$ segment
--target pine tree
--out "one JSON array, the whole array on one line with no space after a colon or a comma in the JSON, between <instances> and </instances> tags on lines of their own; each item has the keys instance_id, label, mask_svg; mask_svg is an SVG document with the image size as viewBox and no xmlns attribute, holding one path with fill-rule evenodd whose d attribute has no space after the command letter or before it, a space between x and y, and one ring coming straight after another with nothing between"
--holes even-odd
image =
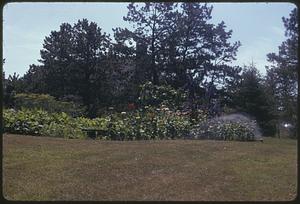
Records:
<instances>
[{"instance_id":1,"label":"pine tree","mask_svg":"<svg viewBox=\"0 0 300 204\"><path fill-rule=\"evenodd\" d=\"M108 98L106 94L107 87L105 87L107 79L107 53L109 49L110 41L109 36L98 27L96 23L84 19L79 21L72 26L66 22L62 24L59 31L52 31L50 36L46 37L41 52L41 57L40 61L43 65L31 65L29 71L24 75L23 79L27 85L28 91L38 93L47 93L58 98L63 98L69 95L80 96L84 104L87 108L89 116L94 117L96 113L97 104Z\"/></svg>"},{"instance_id":2,"label":"pine tree","mask_svg":"<svg viewBox=\"0 0 300 204\"><path fill-rule=\"evenodd\" d=\"M241 75L241 82L239 83L235 98L234 97L234 102L236 106L237 110L247 113L255 118L260 126L264 135L267 136L274 136L276 129L274 119L275 118L273 110L273 103L268 97L267 93L266 93L263 85L263 81L261 76L256 68L253 63L248 66L244 67L243 73Z\"/></svg>"},{"instance_id":3,"label":"pine tree","mask_svg":"<svg viewBox=\"0 0 300 204\"><path fill-rule=\"evenodd\" d=\"M271 91L273 93L277 108L277 113L280 120L287 123L291 123L294 127L297 127L297 109L298 75L297 69L298 67L298 57L297 53L298 47L298 26L297 9L295 8L290 14L289 18L282 17L282 19L286 30L284 35L288 38L279 46L279 53L271 53L267 55L268 61L272 63L271 67L267 67L267 78L269 82ZM294 130L294 134L296 134L296 128Z\"/></svg>"}]
</instances>

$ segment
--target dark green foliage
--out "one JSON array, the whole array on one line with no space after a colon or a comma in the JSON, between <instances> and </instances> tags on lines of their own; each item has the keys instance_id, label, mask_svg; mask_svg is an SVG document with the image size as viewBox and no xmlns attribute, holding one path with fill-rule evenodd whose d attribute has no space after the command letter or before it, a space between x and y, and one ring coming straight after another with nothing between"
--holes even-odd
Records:
<instances>
[{"instance_id":1,"label":"dark green foliage","mask_svg":"<svg viewBox=\"0 0 300 204\"><path fill-rule=\"evenodd\" d=\"M168 20L168 16L171 15L172 10L176 4L168 2L164 3L151 2L147 2L141 7L134 3L130 3L128 6L128 11L127 16L123 17L124 21L127 21L135 26L133 32L129 32L128 30L124 29L120 29L119 31L123 30L124 39L131 40L137 42L137 57L148 60L143 62L139 59L137 59L137 63L140 64L138 68L142 67L146 67L148 70L148 74L147 79L151 81L153 84L158 85L159 83L160 68L158 62L161 51L162 46L162 41L166 38L170 31L169 32L170 26L174 24ZM144 53L140 52L144 49Z\"/></svg>"},{"instance_id":2,"label":"dark green foliage","mask_svg":"<svg viewBox=\"0 0 300 204\"><path fill-rule=\"evenodd\" d=\"M55 99L54 97L46 94L31 94L22 93L14 95L14 99L15 103L14 107L17 109L25 108L28 109L41 109L48 112L52 113L57 112L64 112L74 117L82 116L85 112L84 107L81 106L73 102L60 101L56 100Z\"/></svg>"},{"instance_id":3,"label":"dark green foliage","mask_svg":"<svg viewBox=\"0 0 300 204\"><path fill-rule=\"evenodd\" d=\"M80 117L75 118L71 117L65 113L49 113L45 111L36 109L34 110L25 109L19 110L8 109L4 111L4 130L5 132L21 134L35 135L50 136L54 137L75 138L85 138L86 136L81 130L82 127L92 127L94 126L101 127L102 121L98 119L93 120Z\"/></svg>"},{"instance_id":4,"label":"dark green foliage","mask_svg":"<svg viewBox=\"0 0 300 204\"><path fill-rule=\"evenodd\" d=\"M90 22L86 19L80 20L73 25L62 23L58 31L53 31L44 40L43 48L40 53L42 65L31 65L29 71L19 80L26 85L21 92L49 94L57 98L62 98L68 95L74 95L80 97L87 108L87 116L96 117L97 109L116 105L137 102L139 86L150 80L154 85L167 84L177 89L181 88L187 90L192 99L197 95L202 96L205 85L204 76L213 78L215 82L227 75L230 68L226 63L232 61L240 44L239 42L229 43L232 31L227 31L224 21L217 25L210 24L212 7L198 3L144 3L140 8L134 3L128 4L128 14L123 18L134 26L133 30L118 28L113 29L116 43L112 43L108 35L99 28L96 23ZM189 85L194 83L194 89Z\"/></svg>"},{"instance_id":5,"label":"dark green foliage","mask_svg":"<svg viewBox=\"0 0 300 204\"><path fill-rule=\"evenodd\" d=\"M13 107L14 103L14 97L16 93L20 92L24 88L22 82L19 77L20 76L15 73L12 75L8 75L10 76L6 79L5 80L5 76L3 76L3 105L8 108ZM4 75L4 73L2 74Z\"/></svg>"},{"instance_id":6,"label":"dark green foliage","mask_svg":"<svg viewBox=\"0 0 300 204\"><path fill-rule=\"evenodd\" d=\"M193 123L189 121L189 116L179 111L170 111L166 106L162 105L161 107L150 107L146 106L144 110L138 110L130 112L125 112L110 114L101 118L90 119L81 117L73 118L64 113L53 113L51 114L41 110L30 110L24 109L17 111L12 109L4 111L4 132L23 134L71 138L86 138L87 135L82 131L82 128L89 128L102 130L108 134L102 135L98 135L98 139L111 140L138 140L161 139L165 139L186 138L190 131L195 132ZM238 140L245 141L254 140L254 134L251 126L244 123L222 123L218 122L210 123L206 123L206 115L202 113L199 117L196 124L202 124L201 128L197 130L197 137L213 139L232 140Z\"/></svg>"},{"instance_id":7,"label":"dark green foliage","mask_svg":"<svg viewBox=\"0 0 300 204\"><path fill-rule=\"evenodd\" d=\"M187 134L191 125L189 122L188 117L180 115L178 113L170 111L165 107L158 108L146 106L144 110L139 110L132 112L125 112L108 116L110 123L111 137L124 139L127 140L138 140L143 139L147 140L152 139L161 139L182 138L186 134Z\"/></svg>"},{"instance_id":8,"label":"dark green foliage","mask_svg":"<svg viewBox=\"0 0 300 204\"><path fill-rule=\"evenodd\" d=\"M106 54L109 47L109 37L98 27L96 23L84 19L79 21L72 26L66 22L62 24L59 31L52 31L50 36L46 37L41 52L40 66L32 65L29 71L24 75L23 80L28 85L26 91L36 93L46 93L58 98L68 95L76 95L81 97L83 103L87 108L87 114L94 118L98 104L106 101L100 101L107 98L107 75L108 63Z\"/></svg>"},{"instance_id":9,"label":"dark green foliage","mask_svg":"<svg viewBox=\"0 0 300 204\"><path fill-rule=\"evenodd\" d=\"M254 116L262 130L264 136L274 136L276 132L276 129L274 121L274 115L273 110L274 104L269 99L265 89L262 85L262 79L260 76L258 71L252 63L250 66L245 68L241 76L241 80L236 90L234 99L234 103L238 111L244 112L250 114L248 115Z\"/></svg>"},{"instance_id":10,"label":"dark green foliage","mask_svg":"<svg viewBox=\"0 0 300 204\"><path fill-rule=\"evenodd\" d=\"M36 65L33 64L29 66L29 70L26 72L24 76L20 78L20 81L24 84L24 88L19 92L34 93L42 93L55 94L53 93L55 89L51 89L51 86L54 86L48 83L51 83L51 81L47 80L47 70L42 67L44 66Z\"/></svg>"},{"instance_id":11,"label":"dark green foliage","mask_svg":"<svg viewBox=\"0 0 300 204\"><path fill-rule=\"evenodd\" d=\"M180 89L176 90L170 86L166 85L163 85L159 86L155 85L151 82L146 82L145 84L141 85L141 89L139 97L139 103L143 106L157 106L161 104L163 104L176 110L177 109L181 107L184 101L186 101L187 97L187 93Z\"/></svg>"},{"instance_id":12,"label":"dark green foliage","mask_svg":"<svg viewBox=\"0 0 300 204\"><path fill-rule=\"evenodd\" d=\"M194 3L183 3L179 5L182 12L174 12L171 17L172 21L176 27L175 33L169 36L169 43L165 47L171 49L175 49L171 52L166 52L166 57L171 64L168 64L166 69L168 77L172 76L174 77L169 78L171 83L178 87L183 86L188 83L189 80L196 80L201 86L205 86L205 78L208 77L212 79L212 83L217 82L229 74L227 71L231 68L226 63L235 59L237 50L240 45L240 42L235 42L231 44L228 40L231 38L232 30L226 31L226 26L224 22L215 25L208 22L211 18L211 14L213 7L206 4ZM189 78L190 74L194 78Z\"/></svg>"},{"instance_id":13,"label":"dark green foliage","mask_svg":"<svg viewBox=\"0 0 300 204\"><path fill-rule=\"evenodd\" d=\"M298 47L298 25L297 8L295 8L290 14L289 18L282 17L285 28L286 28L285 35L287 38L279 47L278 53L270 53L267 55L268 59L272 64L267 70L266 84L271 96L273 97L273 100L276 105L275 112L277 116L277 123L283 122L292 124L293 126L297 126L297 109L298 75L298 53L297 55ZM294 131L293 136L294 138L296 135L296 131Z\"/></svg>"},{"instance_id":14,"label":"dark green foliage","mask_svg":"<svg viewBox=\"0 0 300 204\"><path fill-rule=\"evenodd\" d=\"M237 50L241 42L236 42L232 44L228 41L231 38L232 30L226 31L226 27L224 21L216 25L208 23L211 18L211 14L212 8L206 4L194 3L146 3L140 7L134 3L128 4L128 11L127 16L123 18L135 26L132 32L126 29L115 29L117 35L121 41L136 42L136 55L138 64L136 73L139 73L138 78L143 78L150 81L157 86L160 83L165 82L176 88L183 87L189 83L189 80L195 80L202 85L205 76L212 77L215 82L230 74L230 67L226 63L234 60ZM140 73L145 73L149 76L141 77ZM140 72L140 69L145 69L145 72Z\"/></svg>"},{"instance_id":15,"label":"dark green foliage","mask_svg":"<svg viewBox=\"0 0 300 204\"><path fill-rule=\"evenodd\" d=\"M287 39L279 48L279 54L270 53L267 58L274 64L267 71L267 77L263 80L253 65L244 69L229 65L235 58L240 42L230 42L233 30L227 30L225 23L214 24L210 23L213 6L200 3L146 2L140 5L133 3L128 4L128 14L122 19L132 25L133 29L121 28L113 29L115 42L93 22L83 19L72 25L64 22L57 31L52 31L49 36L45 37L40 60L41 65L31 65L27 73L20 79L16 74L4 80L4 105L8 108L14 108L19 111L13 120L7 119L7 130L15 133L36 134L73 138L85 136L79 128L100 128L108 133L100 136L105 139L155 139L183 137L195 125L209 117L226 113L242 111L254 116L266 136L273 136L280 121L291 123L294 128L297 123L297 55L298 29L296 8L288 18L283 18ZM223 124L210 131L223 139L247 140L252 137L247 127L239 124ZM43 110L49 112L50 122L41 122L34 120L35 114L47 114L34 112ZM32 112L20 108L34 109L33 116L23 116ZM90 119L77 117L84 115ZM8 112L9 117L16 113Z\"/></svg>"},{"instance_id":16,"label":"dark green foliage","mask_svg":"<svg viewBox=\"0 0 300 204\"><path fill-rule=\"evenodd\" d=\"M23 134L36 135L71 138L85 138L86 134L82 130L82 128L93 128L106 131L108 135L99 135L99 139L112 140L138 140L161 139L170 139L181 138L187 135L192 125L189 121L189 116L182 114L179 112L170 111L164 106L160 107L147 107L143 110L138 110L130 112L115 113L99 118L90 119L82 117L73 118L65 113L48 113L44 111L35 109L35 110L24 109L16 111L17 110L9 109L4 111L4 132ZM202 121L206 116L202 115Z\"/></svg>"}]
</instances>

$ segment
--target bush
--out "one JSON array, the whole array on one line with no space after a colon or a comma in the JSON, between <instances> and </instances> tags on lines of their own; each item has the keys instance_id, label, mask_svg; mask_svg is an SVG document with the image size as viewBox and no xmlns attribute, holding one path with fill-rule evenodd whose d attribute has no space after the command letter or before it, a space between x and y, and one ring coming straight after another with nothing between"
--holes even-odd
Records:
<instances>
[{"instance_id":1,"label":"bush","mask_svg":"<svg viewBox=\"0 0 300 204\"><path fill-rule=\"evenodd\" d=\"M180 138L189 132L191 125L188 116L182 116L175 112L168 110L168 108L163 105L160 108L156 107L147 106L143 109L140 109L135 111L118 113L112 114L107 117L108 124L108 129L110 133L110 139L139 140L162 139L169 139Z\"/></svg>"},{"instance_id":2,"label":"bush","mask_svg":"<svg viewBox=\"0 0 300 204\"><path fill-rule=\"evenodd\" d=\"M47 94L33 94L19 93L21 94L16 94L14 97L15 104L15 108L19 110L22 108L31 109L41 109L51 113L60 112L64 112L74 117L82 116L84 113L85 109L81 106L72 102L68 102L55 100L55 98L54 97Z\"/></svg>"},{"instance_id":3,"label":"bush","mask_svg":"<svg viewBox=\"0 0 300 204\"><path fill-rule=\"evenodd\" d=\"M255 136L253 131L248 127L244 124L236 123L226 123L222 124L218 123L216 124L210 125L205 128L203 126L200 128L192 130L191 134L192 138L197 139L206 139L225 140L248 141L252 141L255 140Z\"/></svg>"},{"instance_id":4,"label":"bush","mask_svg":"<svg viewBox=\"0 0 300 204\"><path fill-rule=\"evenodd\" d=\"M34 110L26 109L22 108L21 110L16 110L12 109L4 110L4 132L19 134L32 135L37 135L58 137L73 138L83 138L84 136L81 130L81 126L85 126L87 124L80 123L80 119L70 117L65 113L49 113L45 111L36 109Z\"/></svg>"},{"instance_id":5,"label":"bush","mask_svg":"<svg viewBox=\"0 0 300 204\"><path fill-rule=\"evenodd\" d=\"M187 93L180 89L176 90L174 89L170 86L163 85L161 86L153 85L152 82L147 82L140 87L140 94L138 100L140 105L145 106L158 106L162 104L167 106L173 109L176 109L180 107L186 99L187 97Z\"/></svg>"},{"instance_id":6,"label":"bush","mask_svg":"<svg viewBox=\"0 0 300 204\"><path fill-rule=\"evenodd\" d=\"M213 125L211 129L210 127L208 131L214 134L215 134L216 139L223 140L229 140L246 141L250 141L254 140L254 133L251 131L252 130L243 124L237 123L226 123L224 124L219 124L214 126Z\"/></svg>"},{"instance_id":7,"label":"bush","mask_svg":"<svg viewBox=\"0 0 300 204\"><path fill-rule=\"evenodd\" d=\"M261 139L261 134L257 125L256 122L240 114L231 114L231 115L220 117L205 121L199 124L198 127L193 129L189 134L189 138L196 139L205 139L226 140L249 141Z\"/></svg>"},{"instance_id":8,"label":"bush","mask_svg":"<svg viewBox=\"0 0 300 204\"><path fill-rule=\"evenodd\" d=\"M4 110L4 131L7 132L21 134L25 134L38 135L40 134L44 124L47 124L51 122L51 118L48 114L47 112L40 110L30 111L32 110L25 109L17 111L13 109L7 109L9 110Z\"/></svg>"},{"instance_id":9,"label":"bush","mask_svg":"<svg viewBox=\"0 0 300 204\"><path fill-rule=\"evenodd\" d=\"M159 108L149 107L146 106L144 109L140 109L126 113L126 112L110 114L104 117L92 119L81 117L74 118L65 113L51 113L41 110L36 110L22 109L17 111L12 109L4 110L4 131L11 133L48 136L70 138L84 138L86 137L85 133L80 129L85 128L96 128L107 132L107 135L99 135L99 138L115 140L138 140L161 139L170 139L181 138L187 135L191 129L192 125L187 115L183 115L179 112L170 111L167 107L163 106Z\"/></svg>"}]
</instances>

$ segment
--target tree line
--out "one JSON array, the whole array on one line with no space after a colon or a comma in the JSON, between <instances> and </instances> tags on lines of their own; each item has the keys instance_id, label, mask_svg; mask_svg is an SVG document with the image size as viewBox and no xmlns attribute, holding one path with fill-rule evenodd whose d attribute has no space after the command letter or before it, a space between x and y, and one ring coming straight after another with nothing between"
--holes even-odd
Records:
<instances>
[{"instance_id":1,"label":"tree line","mask_svg":"<svg viewBox=\"0 0 300 204\"><path fill-rule=\"evenodd\" d=\"M196 104L208 109L217 104L223 109L230 108L251 114L258 120L267 134L274 135L276 130L275 125L280 121L286 121L296 125L297 79L297 59L298 33L297 10L293 10L288 18L283 18L287 40L282 43L277 54L271 53L267 55L268 59L273 65L267 69L266 77L261 77L253 63L244 67L233 66L229 63L235 59L238 49L241 45L240 41L230 42L232 31L227 29L223 21L218 24L210 24L211 14L213 7L202 3L169 3L145 3L141 4L131 3L127 6L128 11L123 20L130 23L131 29L118 27L113 29L113 38L102 30L95 22L90 22L86 19L79 20L73 25L66 23L61 24L58 31L53 31L44 40L43 47L40 52L39 65L32 64L24 76L20 77L16 74L5 79L4 104L8 106L13 103L12 98L13 93L44 93L49 94L60 100L81 103L87 108L87 116L92 117L97 116L97 111L104 107L123 105L136 102L139 96L139 87L149 81L156 86L164 86L169 85L176 89L184 89L188 94L188 101L192 108Z\"/></svg>"}]
</instances>

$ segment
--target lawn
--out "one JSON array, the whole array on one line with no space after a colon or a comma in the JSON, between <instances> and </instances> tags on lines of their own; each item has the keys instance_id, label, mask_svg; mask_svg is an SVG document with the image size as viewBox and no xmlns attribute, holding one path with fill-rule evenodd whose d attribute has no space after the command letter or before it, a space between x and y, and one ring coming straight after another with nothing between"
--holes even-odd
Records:
<instances>
[{"instance_id":1,"label":"lawn","mask_svg":"<svg viewBox=\"0 0 300 204\"><path fill-rule=\"evenodd\" d=\"M263 142L236 142L201 140L175 140L153 141L111 141L79 140L4 134L3 139L3 193L6 199L13 200L140 200L227 201L282 201L295 199L297 188L297 141L289 139L266 138Z\"/></svg>"}]
</instances>

